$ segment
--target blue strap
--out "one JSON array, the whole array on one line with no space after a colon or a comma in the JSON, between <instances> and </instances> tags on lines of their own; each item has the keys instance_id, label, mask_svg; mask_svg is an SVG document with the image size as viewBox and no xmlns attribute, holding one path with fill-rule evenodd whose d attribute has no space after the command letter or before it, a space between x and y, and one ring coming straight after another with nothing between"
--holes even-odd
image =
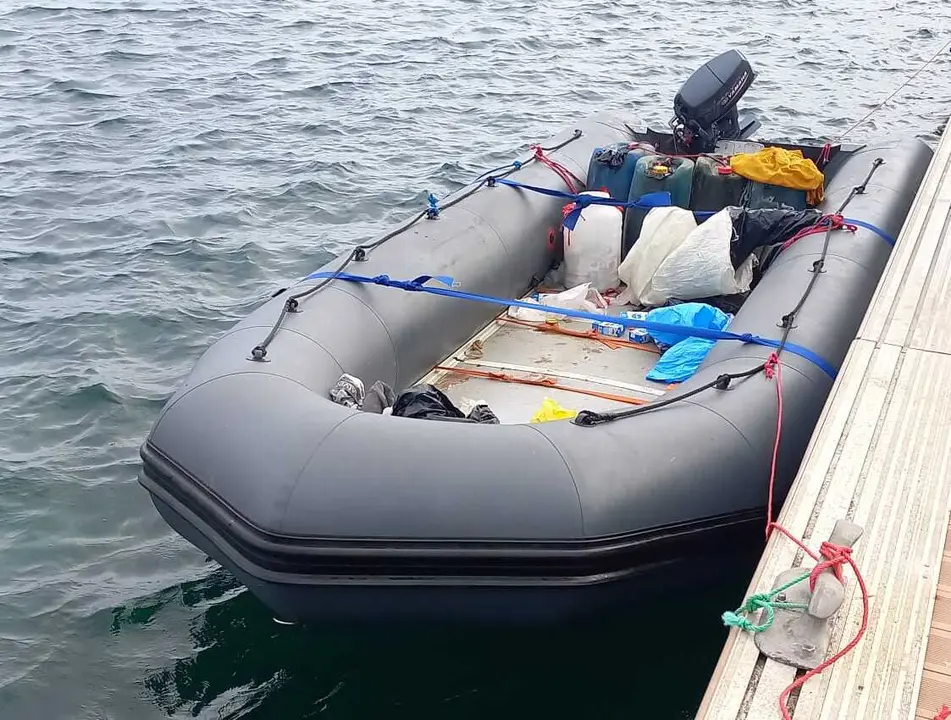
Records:
<instances>
[{"instance_id":1,"label":"blue strap","mask_svg":"<svg viewBox=\"0 0 951 720\"><path fill-rule=\"evenodd\" d=\"M494 178L493 184L501 184L567 200L573 201L574 205L571 211L564 217L563 224L569 230L574 230L583 208L593 205L603 205L624 208L640 208L647 209L672 205L671 193L667 192L656 192L646 194L634 201L624 201L591 195L577 194L553 189L530 185L506 178Z\"/></svg>"},{"instance_id":2,"label":"blue strap","mask_svg":"<svg viewBox=\"0 0 951 720\"><path fill-rule=\"evenodd\" d=\"M438 206L438 199L434 194L430 192L427 197L428 207L426 211L426 217L429 219L435 219L439 217L440 210Z\"/></svg>"},{"instance_id":3,"label":"blue strap","mask_svg":"<svg viewBox=\"0 0 951 720\"><path fill-rule=\"evenodd\" d=\"M876 234L888 243L889 245L894 247L896 243L896 239L880 228L870 223L863 221L850 218L843 218L843 222L850 224L866 229Z\"/></svg>"},{"instance_id":4,"label":"blue strap","mask_svg":"<svg viewBox=\"0 0 951 720\"><path fill-rule=\"evenodd\" d=\"M776 349L781 345L780 341L751 334L652 322L630 318L610 316L522 301L501 298L456 290L457 284L452 277L424 275L408 281L395 280L384 274L372 277L340 272L316 272L307 276L306 280L333 278L347 281L393 287L412 292L420 292L486 303L546 311L570 317L601 322L612 322L627 328L639 328L660 333L669 333L685 337L696 337L714 340L730 340L759 345ZM809 349L787 342L782 348L811 362L833 379L837 376L837 369L823 358ZM424 285L434 279L447 287L443 288Z\"/></svg>"}]
</instances>

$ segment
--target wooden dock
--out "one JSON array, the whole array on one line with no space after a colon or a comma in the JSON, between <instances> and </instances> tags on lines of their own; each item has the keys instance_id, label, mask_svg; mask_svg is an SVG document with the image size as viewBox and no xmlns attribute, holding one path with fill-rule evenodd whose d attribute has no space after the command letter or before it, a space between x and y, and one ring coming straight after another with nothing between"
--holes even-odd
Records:
<instances>
[{"instance_id":1,"label":"wooden dock","mask_svg":"<svg viewBox=\"0 0 951 720\"><path fill-rule=\"evenodd\" d=\"M837 519L848 518L865 529L852 554L868 585L870 609L868 629L858 647L792 694L789 706L793 719L933 719L945 703L951 708L951 547L946 546L951 505L951 234L951 128L943 136L879 286L826 405L779 521L814 550L828 537ZM778 696L803 672L761 656L750 634L731 629L696 720L753 720L781 718ZM773 533L746 595L769 590L777 573L800 564L813 566L786 537ZM846 598L833 620L830 655L848 643L859 629L863 613L862 598L851 572L846 566Z\"/></svg>"}]
</instances>

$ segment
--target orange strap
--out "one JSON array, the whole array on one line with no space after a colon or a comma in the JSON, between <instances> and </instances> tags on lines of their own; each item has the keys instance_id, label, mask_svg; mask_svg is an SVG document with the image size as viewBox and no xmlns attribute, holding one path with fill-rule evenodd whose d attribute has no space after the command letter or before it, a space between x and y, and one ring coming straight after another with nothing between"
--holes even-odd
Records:
<instances>
[{"instance_id":1,"label":"orange strap","mask_svg":"<svg viewBox=\"0 0 951 720\"><path fill-rule=\"evenodd\" d=\"M539 386L582 394L633 405L646 405L653 401L643 399L562 385L552 378L527 378L517 377L501 372L494 372L478 370L467 368L452 367L437 365L433 369L467 376L512 383Z\"/></svg>"}]
</instances>

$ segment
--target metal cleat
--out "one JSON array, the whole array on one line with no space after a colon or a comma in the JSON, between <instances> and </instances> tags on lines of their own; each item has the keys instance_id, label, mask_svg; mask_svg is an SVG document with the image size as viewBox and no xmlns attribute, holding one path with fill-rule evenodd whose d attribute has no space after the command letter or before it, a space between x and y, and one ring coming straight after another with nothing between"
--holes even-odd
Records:
<instances>
[{"instance_id":1,"label":"metal cleat","mask_svg":"<svg viewBox=\"0 0 951 720\"><path fill-rule=\"evenodd\" d=\"M826 569L817 577L814 590L810 593L808 578L795 584L773 599L778 603L791 603L806 606L806 610L775 607L775 619L769 628L755 634L754 639L759 651L773 660L805 670L811 670L818 666L826 656L830 641L829 619L842 605L845 595L845 589L836 576L832 567ZM853 547L863 533L863 528L847 520L838 520L828 541L834 544L845 547ZM801 576L810 568L796 567L778 574L772 589L779 588ZM761 611L759 622L763 622L764 616Z\"/></svg>"}]
</instances>

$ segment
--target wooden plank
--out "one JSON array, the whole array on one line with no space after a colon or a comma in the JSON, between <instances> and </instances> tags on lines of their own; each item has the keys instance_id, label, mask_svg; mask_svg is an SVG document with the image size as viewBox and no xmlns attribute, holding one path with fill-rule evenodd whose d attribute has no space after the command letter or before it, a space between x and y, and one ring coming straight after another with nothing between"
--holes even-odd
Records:
<instances>
[{"instance_id":1,"label":"wooden plank","mask_svg":"<svg viewBox=\"0 0 951 720\"><path fill-rule=\"evenodd\" d=\"M935 599L930 632L925 658L919 695L917 701L916 716L931 720L945 703L951 708L951 592L948 588L951 583L951 555L946 537L945 552L941 562L937 593Z\"/></svg>"},{"instance_id":2,"label":"wooden plank","mask_svg":"<svg viewBox=\"0 0 951 720\"><path fill-rule=\"evenodd\" d=\"M908 351L897 377L881 439L870 453L867 480L854 499L856 521L867 527L859 562L872 594L870 627L862 643L817 683L824 694L822 717L905 717L913 707L912 698L917 691L917 678L912 668L922 665L940 559L943 551L951 494L951 480L948 476L951 399L951 356ZM862 611L859 595L855 592L839 617L845 626L858 626ZM848 640L836 632L838 646Z\"/></svg>"},{"instance_id":3,"label":"wooden plank","mask_svg":"<svg viewBox=\"0 0 951 720\"><path fill-rule=\"evenodd\" d=\"M923 232L925 224L938 209L934 208L940 191L948 186L948 175L951 171L951 142L946 131L934 156L904 225L897 239L897 244L891 255L883 277L876 290L859 331L858 337L870 339L879 339L883 337L886 325L894 321L892 305L900 290L910 286L908 275L910 262L915 258L934 254L934 247L940 238Z\"/></svg>"},{"instance_id":4,"label":"wooden plank","mask_svg":"<svg viewBox=\"0 0 951 720\"><path fill-rule=\"evenodd\" d=\"M793 695L795 718L932 718L944 702L951 705L951 547L946 547L951 499L951 227L951 129L941 141L873 300L825 407L779 521L814 549L828 537L836 520L848 517L866 529L853 554L869 587L869 623L865 637L853 651ZM797 676L793 670L760 656L750 635L733 630L729 635L696 719L739 720L780 717L778 695ZM778 573L801 562L794 544L777 534L767 544L747 594L768 589ZM845 602L832 624L832 653L847 644L862 625L863 603L855 581L847 581Z\"/></svg>"},{"instance_id":5,"label":"wooden plank","mask_svg":"<svg viewBox=\"0 0 951 720\"><path fill-rule=\"evenodd\" d=\"M460 357L453 357L457 364L485 367L500 370L509 370L534 375L541 375L556 378L563 378L580 381L587 384L602 385L631 391L656 397L661 397L666 394L665 390L607 378L538 366L528 366L512 363L503 363L479 359L468 359Z\"/></svg>"}]
</instances>

